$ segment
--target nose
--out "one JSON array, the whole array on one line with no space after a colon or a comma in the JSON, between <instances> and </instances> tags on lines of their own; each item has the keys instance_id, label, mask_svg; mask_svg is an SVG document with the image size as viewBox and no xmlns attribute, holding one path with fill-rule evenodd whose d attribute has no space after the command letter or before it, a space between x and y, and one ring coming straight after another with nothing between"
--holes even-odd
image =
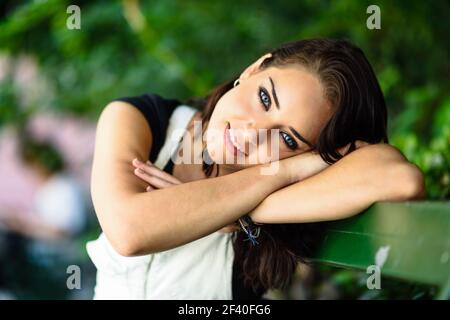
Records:
<instances>
[{"instance_id":1,"label":"nose","mask_svg":"<svg viewBox=\"0 0 450 320\"><path fill-rule=\"evenodd\" d=\"M245 131L252 130L255 128L256 121L252 118L250 119L249 119L245 121L245 125L244 127Z\"/></svg>"},{"instance_id":2,"label":"nose","mask_svg":"<svg viewBox=\"0 0 450 320\"><path fill-rule=\"evenodd\" d=\"M270 129L274 127L272 122L266 118L260 118L256 119L253 118L245 120L245 125L243 129L243 136L245 140L250 142L256 145L258 140L255 139L263 139L263 136L270 135ZM259 141L260 143L264 141Z\"/></svg>"},{"instance_id":3,"label":"nose","mask_svg":"<svg viewBox=\"0 0 450 320\"><path fill-rule=\"evenodd\" d=\"M266 135L270 135L269 131L265 132L265 134L259 130L270 129L264 125L269 125L251 118L247 118L249 119L242 120L236 123L234 127L238 130L233 130L238 144L244 148L247 155L253 150L257 147L258 143L261 144L268 139Z\"/></svg>"}]
</instances>

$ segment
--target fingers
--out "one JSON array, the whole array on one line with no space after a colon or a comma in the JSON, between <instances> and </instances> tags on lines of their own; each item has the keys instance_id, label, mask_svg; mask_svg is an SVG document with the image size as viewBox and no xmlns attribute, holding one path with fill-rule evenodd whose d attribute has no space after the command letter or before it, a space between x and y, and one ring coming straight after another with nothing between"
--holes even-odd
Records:
<instances>
[{"instance_id":1,"label":"fingers","mask_svg":"<svg viewBox=\"0 0 450 320\"><path fill-rule=\"evenodd\" d=\"M132 162L133 166L138 169L142 170L144 172L138 172L141 174L145 173L145 174L153 176L165 181L171 184L181 184L181 181L180 181L168 173L161 170L152 164L148 161L145 163L136 159L135 158Z\"/></svg>"},{"instance_id":2,"label":"fingers","mask_svg":"<svg viewBox=\"0 0 450 320\"><path fill-rule=\"evenodd\" d=\"M146 189L147 192L152 191L156 189L160 189L169 187L175 185L182 183L177 179L171 175L161 170L149 162L145 163L135 158L132 162L133 166L135 167L134 174L150 185Z\"/></svg>"},{"instance_id":3,"label":"fingers","mask_svg":"<svg viewBox=\"0 0 450 320\"><path fill-rule=\"evenodd\" d=\"M165 180L158 177L152 175L146 172L139 168L136 168L134 171L135 175L151 185L152 187L160 189L169 187L175 184L168 182Z\"/></svg>"}]
</instances>

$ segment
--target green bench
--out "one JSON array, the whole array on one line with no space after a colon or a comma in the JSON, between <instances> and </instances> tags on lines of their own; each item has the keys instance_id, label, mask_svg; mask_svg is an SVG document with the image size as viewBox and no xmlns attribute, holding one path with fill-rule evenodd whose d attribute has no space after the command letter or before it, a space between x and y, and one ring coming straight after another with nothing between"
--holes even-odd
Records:
<instances>
[{"instance_id":1,"label":"green bench","mask_svg":"<svg viewBox=\"0 0 450 320\"><path fill-rule=\"evenodd\" d=\"M383 276L439 287L436 299L450 299L450 202L440 201L411 201L409 202L378 202L359 215L346 219L330 223L315 257L311 259L313 263L323 263L334 266L353 269L366 270L370 265L374 265L378 252L378 261L384 261L380 269L382 278Z\"/></svg>"}]
</instances>

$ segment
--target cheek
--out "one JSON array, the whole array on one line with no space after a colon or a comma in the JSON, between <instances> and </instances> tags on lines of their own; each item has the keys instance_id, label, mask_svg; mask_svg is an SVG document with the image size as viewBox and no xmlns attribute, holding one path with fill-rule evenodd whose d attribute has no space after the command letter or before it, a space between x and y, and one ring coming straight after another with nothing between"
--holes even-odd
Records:
<instances>
[{"instance_id":1,"label":"cheek","mask_svg":"<svg viewBox=\"0 0 450 320\"><path fill-rule=\"evenodd\" d=\"M221 99L216 105L212 113L208 126L212 128L216 128L225 124L227 120L228 122L229 116L229 108L227 106L226 100Z\"/></svg>"},{"instance_id":2,"label":"cheek","mask_svg":"<svg viewBox=\"0 0 450 320\"><path fill-rule=\"evenodd\" d=\"M235 121L241 117L239 113L239 105L235 101L232 95L224 95L217 103L214 109L208 124L208 128L215 130L223 131L227 122L231 122ZM222 144L222 140L220 138L217 144Z\"/></svg>"},{"instance_id":3,"label":"cheek","mask_svg":"<svg viewBox=\"0 0 450 320\"><path fill-rule=\"evenodd\" d=\"M285 158L289 156L283 148L283 146L277 137L275 135L272 139L271 135L266 135L263 131L257 140L251 139L257 143L250 143L249 162L253 164L258 164L267 163L279 160Z\"/></svg>"},{"instance_id":4,"label":"cheek","mask_svg":"<svg viewBox=\"0 0 450 320\"><path fill-rule=\"evenodd\" d=\"M235 89L229 92L223 96L218 102L216 106L218 113L219 114L224 117L229 117L225 120L245 118L252 111L252 103L251 96L248 91L243 89Z\"/></svg>"}]
</instances>

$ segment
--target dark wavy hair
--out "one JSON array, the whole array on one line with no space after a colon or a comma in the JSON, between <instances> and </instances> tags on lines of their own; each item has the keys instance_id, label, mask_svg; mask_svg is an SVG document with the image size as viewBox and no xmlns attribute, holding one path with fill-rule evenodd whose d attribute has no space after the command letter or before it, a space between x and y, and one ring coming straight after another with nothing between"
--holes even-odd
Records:
<instances>
[{"instance_id":1,"label":"dark wavy hair","mask_svg":"<svg viewBox=\"0 0 450 320\"><path fill-rule=\"evenodd\" d=\"M311 151L319 153L321 158L329 164L333 164L344 156L336 150L350 144L347 154L356 149L355 142L361 140L370 143L388 142L387 131L387 112L384 97L374 72L363 51L346 40L324 39L308 39L286 43L271 51L272 56L264 60L260 66L261 70L272 67L301 66L319 78L326 96L333 108L333 114L321 132ZM286 287L290 282L299 262L309 263L308 257L312 256L321 240L326 222L318 223L282 224L266 224L261 226L261 232L258 238L259 245L254 246L247 240L244 232L236 232L234 236L235 261L243 272L243 283L255 292L261 293L269 289ZM202 108L202 129L206 129L217 102L232 87L235 77L212 90L208 97L191 99L186 103ZM203 170L208 178L216 166L216 177L219 173L218 164L203 162ZM206 145L203 150L207 154Z\"/></svg>"}]
</instances>

